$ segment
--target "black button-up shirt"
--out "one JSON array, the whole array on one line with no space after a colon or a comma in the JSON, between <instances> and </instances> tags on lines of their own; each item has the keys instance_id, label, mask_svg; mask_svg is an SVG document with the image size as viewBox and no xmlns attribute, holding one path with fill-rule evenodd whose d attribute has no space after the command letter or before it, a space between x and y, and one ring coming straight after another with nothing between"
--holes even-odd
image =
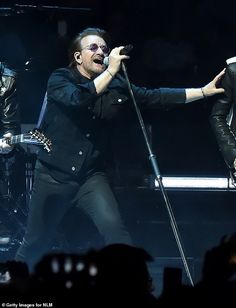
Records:
<instances>
[{"instance_id":1,"label":"black button-up shirt","mask_svg":"<svg viewBox=\"0 0 236 308\"><path fill-rule=\"evenodd\" d=\"M110 155L109 146L113 129L119 121L128 121L129 116L134 110L130 98L126 82L123 77L118 74L112 81L106 90L101 94L97 94L93 81L82 76L76 69L63 68L54 71L48 81L47 96L48 101L45 114L42 123L42 129L45 134L52 142L52 151L48 153L42 150L39 153L39 159L46 164L56 177L68 177L80 176L82 172L104 167L106 159ZM173 105L185 103L186 95L184 89L171 89L165 88L149 90L145 88L132 85L133 91L138 104L142 109L147 108L158 108L162 109L171 107Z\"/></svg>"}]
</instances>

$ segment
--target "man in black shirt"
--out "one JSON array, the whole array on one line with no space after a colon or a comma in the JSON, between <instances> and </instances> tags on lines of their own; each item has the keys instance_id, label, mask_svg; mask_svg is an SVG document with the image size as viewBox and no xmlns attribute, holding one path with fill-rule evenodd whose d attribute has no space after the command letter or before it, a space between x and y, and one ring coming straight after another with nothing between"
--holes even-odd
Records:
<instances>
[{"instance_id":1,"label":"man in black shirt","mask_svg":"<svg viewBox=\"0 0 236 308\"><path fill-rule=\"evenodd\" d=\"M2 241L5 237L6 233L11 232L15 229L16 225L16 221L12 217L9 212L10 210L9 205L12 191L10 191L10 175L12 171L12 161L10 164L9 162L14 160L16 152L12 151L14 147L10 145L5 140L15 134L20 134L19 107L17 96L16 79L16 74L13 70L9 69L6 65L0 62L0 213L1 235Z\"/></svg>"},{"instance_id":2,"label":"man in black shirt","mask_svg":"<svg viewBox=\"0 0 236 308\"><path fill-rule=\"evenodd\" d=\"M210 117L210 122L218 144L219 148L232 177L234 185L236 185L236 124L236 84L236 57L234 57L226 60L227 64L225 74L221 81L221 86L225 89L225 93L218 98L213 106L212 111Z\"/></svg>"},{"instance_id":3,"label":"man in black shirt","mask_svg":"<svg viewBox=\"0 0 236 308\"><path fill-rule=\"evenodd\" d=\"M113 48L109 54L107 34L104 30L93 28L87 28L76 37L71 46L69 67L55 70L49 78L47 92L47 105L41 126L43 131L52 142L53 149L49 154L41 150L39 154L35 169L35 176L33 192L29 208L28 226L23 242L16 255L16 260L26 261L31 268L48 249L58 226L69 209L76 206L86 213L92 220L103 237L105 244L119 243L132 244L131 238L122 221L115 198L108 182L105 171L106 157L109 153L108 145L112 134L112 129L120 115L126 115L132 107L126 82L119 72L121 61L130 58L126 55L120 55L123 46ZM195 89L172 89L166 88L149 90L145 88L132 85L135 96L140 108L160 109L204 98L224 91L216 88L216 83L223 73L222 72L203 88ZM107 69L103 63L104 58L109 55L109 64Z\"/></svg>"},{"instance_id":4,"label":"man in black shirt","mask_svg":"<svg viewBox=\"0 0 236 308\"><path fill-rule=\"evenodd\" d=\"M15 134L19 134L20 130L19 117L19 107L17 98L16 93L17 93L16 86L16 73L8 68L2 63L0 61L0 139L0 153L5 154L9 153L13 148L13 147L7 144L4 137L9 137Z\"/></svg>"}]
</instances>

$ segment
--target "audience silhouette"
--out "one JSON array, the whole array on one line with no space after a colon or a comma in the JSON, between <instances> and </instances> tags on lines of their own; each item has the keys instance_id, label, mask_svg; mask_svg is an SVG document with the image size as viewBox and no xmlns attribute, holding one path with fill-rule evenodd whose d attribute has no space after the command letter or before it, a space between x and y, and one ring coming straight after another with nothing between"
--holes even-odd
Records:
<instances>
[{"instance_id":1,"label":"audience silhouette","mask_svg":"<svg viewBox=\"0 0 236 308\"><path fill-rule=\"evenodd\" d=\"M206 251L203 263L201 280L193 287L183 284L181 280L181 269L176 268L173 277L174 281L164 279L164 286L162 294L158 298L153 295L154 288L152 278L148 268L148 263L153 261L152 256L144 249L124 244L112 244L98 250L90 250L83 255L59 253L45 255L30 274L25 263L11 261L1 264L1 273L0 296L2 303L12 303L16 300L26 303L52 303L53 307L73 307L77 304L98 305L105 307L115 307L129 305L133 307L137 305L144 307L165 307L171 304L181 304L181 307L207 304L216 305L229 305L236 297L236 233L224 235L218 245ZM164 272L169 274L169 269L165 268Z\"/></svg>"}]
</instances>

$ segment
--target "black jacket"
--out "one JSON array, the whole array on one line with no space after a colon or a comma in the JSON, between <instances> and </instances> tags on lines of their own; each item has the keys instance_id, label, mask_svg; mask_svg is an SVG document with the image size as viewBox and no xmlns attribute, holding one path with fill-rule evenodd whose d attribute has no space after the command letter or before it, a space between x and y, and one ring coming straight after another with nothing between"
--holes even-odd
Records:
<instances>
[{"instance_id":1,"label":"black jacket","mask_svg":"<svg viewBox=\"0 0 236 308\"><path fill-rule=\"evenodd\" d=\"M229 121L230 115L235 105L236 107L236 63L232 63L227 66L225 74L222 80L222 86L225 90L225 93L217 100L212 109L210 117L210 122L215 135L220 150L225 161L227 165L230 169L234 169L233 166L234 159L236 158L236 145L235 132L231 129Z\"/></svg>"},{"instance_id":2,"label":"black jacket","mask_svg":"<svg viewBox=\"0 0 236 308\"><path fill-rule=\"evenodd\" d=\"M19 113L19 108L18 104L16 86L16 76L15 72L11 70L0 64L1 69L0 74L0 133L1 137L4 133L10 132L14 135L20 133Z\"/></svg>"},{"instance_id":3,"label":"black jacket","mask_svg":"<svg viewBox=\"0 0 236 308\"><path fill-rule=\"evenodd\" d=\"M47 95L48 99L47 106L42 123L42 129L45 134L52 142L52 151L48 153L42 150L39 153L39 160L45 163L56 177L75 176L79 176L84 169L85 171L96 168L103 168L106 157L109 152L110 139L114 128L121 121L125 122L130 120L130 116L134 111L131 103L127 86L125 80L119 75L112 81L108 87L102 94L98 95L95 89L94 82L84 77L76 69L62 68L53 72L48 82ZM134 94L139 105L143 108L158 108L162 109L171 107L173 105L185 103L186 95L184 89L170 89L166 88L150 90L132 85Z\"/></svg>"}]
</instances>

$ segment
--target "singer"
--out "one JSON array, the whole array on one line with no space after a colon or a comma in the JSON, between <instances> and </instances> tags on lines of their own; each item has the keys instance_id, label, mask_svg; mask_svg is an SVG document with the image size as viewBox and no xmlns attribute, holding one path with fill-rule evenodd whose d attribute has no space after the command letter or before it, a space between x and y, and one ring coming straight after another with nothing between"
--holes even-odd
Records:
<instances>
[{"instance_id":1,"label":"singer","mask_svg":"<svg viewBox=\"0 0 236 308\"><path fill-rule=\"evenodd\" d=\"M42 122L41 129L52 140L53 150L48 154L45 150L39 153L35 169L35 176L33 192L29 207L30 211L28 218L27 230L23 241L16 255L16 260L26 261L31 269L38 260L46 253L50 251L50 246L58 226L67 212L72 207L78 207L92 220L104 240L105 244L119 243L132 244L131 237L126 229L119 212L117 202L112 192L106 172L106 162L111 159L111 151L108 146L112 137L113 129L120 115L128 114L129 109L133 110L127 86L124 78L119 73L122 61L130 57L124 53L124 46L115 47L110 52L108 33L98 28L87 28L76 36L69 51L69 66L55 70L49 78L47 90L47 105ZM133 92L141 108L163 108L186 103L219 93L225 90L216 87L216 83L224 72L220 72L210 83L201 88L185 89L171 89L167 88L155 89L148 89L133 85ZM103 64L105 57L108 57L107 65Z\"/></svg>"}]
</instances>

